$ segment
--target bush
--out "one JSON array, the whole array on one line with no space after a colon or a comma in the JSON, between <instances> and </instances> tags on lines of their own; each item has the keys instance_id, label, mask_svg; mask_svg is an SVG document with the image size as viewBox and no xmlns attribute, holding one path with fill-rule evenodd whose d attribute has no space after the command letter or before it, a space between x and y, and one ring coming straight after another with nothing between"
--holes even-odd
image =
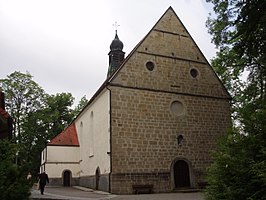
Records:
<instances>
[{"instance_id":1,"label":"bush","mask_svg":"<svg viewBox=\"0 0 266 200\"><path fill-rule=\"evenodd\" d=\"M28 172L25 168L25 166L21 165L18 166L16 162L16 156L17 148L15 144L13 144L6 140L0 140L0 199L3 200L25 200L29 199L30 194L31 184L26 178Z\"/></svg>"},{"instance_id":2,"label":"bush","mask_svg":"<svg viewBox=\"0 0 266 200\"><path fill-rule=\"evenodd\" d=\"M214 161L209 170L208 171L207 179L208 185L205 191L206 199L209 200L236 200L240 199L255 200L266 200L266 148L261 148L259 139L255 136L238 134L229 134L224 140L220 142L219 148L213 153Z\"/></svg>"}]
</instances>

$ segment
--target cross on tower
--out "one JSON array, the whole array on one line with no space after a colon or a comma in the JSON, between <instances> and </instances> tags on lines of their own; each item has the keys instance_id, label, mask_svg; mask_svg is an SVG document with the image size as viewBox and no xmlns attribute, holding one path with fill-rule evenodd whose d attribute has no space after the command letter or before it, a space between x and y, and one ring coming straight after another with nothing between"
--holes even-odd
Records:
<instances>
[{"instance_id":1,"label":"cross on tower","mask_svg":"<svg viewBox=\"0 0 266 200\"><path fill-rule=\"evenodd\" d=\"M113 25L115 28L116 33L117 32L117 28L120 26L116 21Z\"/></svg>"}]
</instances>

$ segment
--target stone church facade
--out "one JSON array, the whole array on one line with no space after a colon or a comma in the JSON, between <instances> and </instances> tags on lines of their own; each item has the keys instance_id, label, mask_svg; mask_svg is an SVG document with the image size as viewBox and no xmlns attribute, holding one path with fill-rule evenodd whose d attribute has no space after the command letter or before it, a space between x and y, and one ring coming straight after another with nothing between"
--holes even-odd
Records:
<instances>
[{"instance_id":1,"label":"stone church facade","mask_svg":"<svg viewBox=\"0 0 266 200\"><path fill-rule=\"evenodd\" d=\"M110 46L108 75L106 80L89 102L73 122L78 140L79 152L76 153L75 170L69 170L71 175L72 183L117 194L130 194L135 192L135 187L150 186L153 192L170 192L176 189L191 188L199 188L205 183L204 176L206 169L211 163L210 151L215 149L218 139L227 132L231 125L230 112L230 96L225 88L188 32L171 7L170 6L155 25L125 59L122 44L117 35ZM43 160L42 169L50 165L51 171L56 161ZM61 161L62 167L58 171L58 179L63 178L65 162ZM52 142L46 148L65 145Z\"/></svg>"}]
</instances>

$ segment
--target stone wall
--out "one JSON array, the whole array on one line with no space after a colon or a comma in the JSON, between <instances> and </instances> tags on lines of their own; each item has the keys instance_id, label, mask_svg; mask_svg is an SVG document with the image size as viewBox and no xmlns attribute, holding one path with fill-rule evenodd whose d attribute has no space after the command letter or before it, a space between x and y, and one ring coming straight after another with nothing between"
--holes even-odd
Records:
<instances>
[{"instance_id":1,"label":"stone wall","mask_svg":"<svg viewBox=\"0 0 266 200\"><path fill-rule=\"evenodd\" d=\"M63 179L64 178L49 178L49 184L47 185L54 186L64 186ZM73 176L70 180L70 186L74 186L79 185L79 178L73 178Z\"/></svg>"},{"instance_id":2,"label":"stone wall","mask_svg":"<svg viewBox=\"0 0 266 200\"><path fill-rule=\"evenodd\" d=\"M221 136L225 134L230 124L230 105L228 101L224 99L177 94L160 91L153 91L121 87L112 87L111 98L111 108L112 128L111 132L112 140L112 166L111 193L132 193L132 184L146 183L154 185L154 192L169 191L174 189L173 177L172 166L174 161L179 158L187 160L191 163L190 169L191 173L191 186L196 187L198 183L204 181L203 176L206 169L211 164L210 151L216 148L216 142ZM177 140L178 135L183 135L182 145L178 145ZM174 102L179 102L176 107L171 105ZM162 178L159 174L169 174ZM150 178L145 178L148 173Z\"/></svg>"},{"instance_id":3,"label":"stone wall","mask_svg":"<svg viewBox=\"0 0 266 200\"><path fill-rule=\"evenodd\" d=\"M75 178L71 177L70 182L70 186L80 186L89 188L94 189L96 189L96 177L94 176L81 176L83 177ZM102 174L104 175L100 175L99 180L98 190L102 191L109 192L109 174ZM63 179L64 178L49 178L49 185L52 186L64 186Z\"/></svg>"},{"instance_id":4,"label":"stone wall","mask_svg":"<svg viewBox=\"0 0 266 200\"><path fill-rule=\"evenodd\" d=\"M79 178L79 185L85 187L93 189L96 189L96 176L83 176ZM100 175L99 181L98 190L103 191L109 192L109 174L102 174L104 175Z\"/></svg>"},{"instance_id":5,"label":"stone wall","mask_svg":"<svg viewBox=\"0 0 266 200\"><path fill-rule=\"evenodd\" d=\"M169 184L170 184L169 179L170 181L170 173L166 172L164 173L112 173L111 177L112 185L112 191L110 192L117 194L134 194L134 190L132 186L137 184L141 185L145 185L149 184L154 186L152 192L168 192L172 191L168 188L171 188Z\"/></svg>"}]
</instances>

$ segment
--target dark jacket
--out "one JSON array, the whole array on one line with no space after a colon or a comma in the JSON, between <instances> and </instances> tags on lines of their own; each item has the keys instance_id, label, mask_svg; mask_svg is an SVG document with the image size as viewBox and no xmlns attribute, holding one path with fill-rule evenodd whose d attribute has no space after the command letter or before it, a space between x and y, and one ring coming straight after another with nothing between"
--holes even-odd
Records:
<instances>
[{"instance_id":1,"label":"dark jacket","mask_svg":"<svg viewBox=\"0 0 266 200\"><path fill-rule=\"evenodd\" d=\"M47 174L44 172L39 175L40 184L42 185L46 185L46 181L47 182L49 183L49 179Z\"/></svg>"}]
</instances>

